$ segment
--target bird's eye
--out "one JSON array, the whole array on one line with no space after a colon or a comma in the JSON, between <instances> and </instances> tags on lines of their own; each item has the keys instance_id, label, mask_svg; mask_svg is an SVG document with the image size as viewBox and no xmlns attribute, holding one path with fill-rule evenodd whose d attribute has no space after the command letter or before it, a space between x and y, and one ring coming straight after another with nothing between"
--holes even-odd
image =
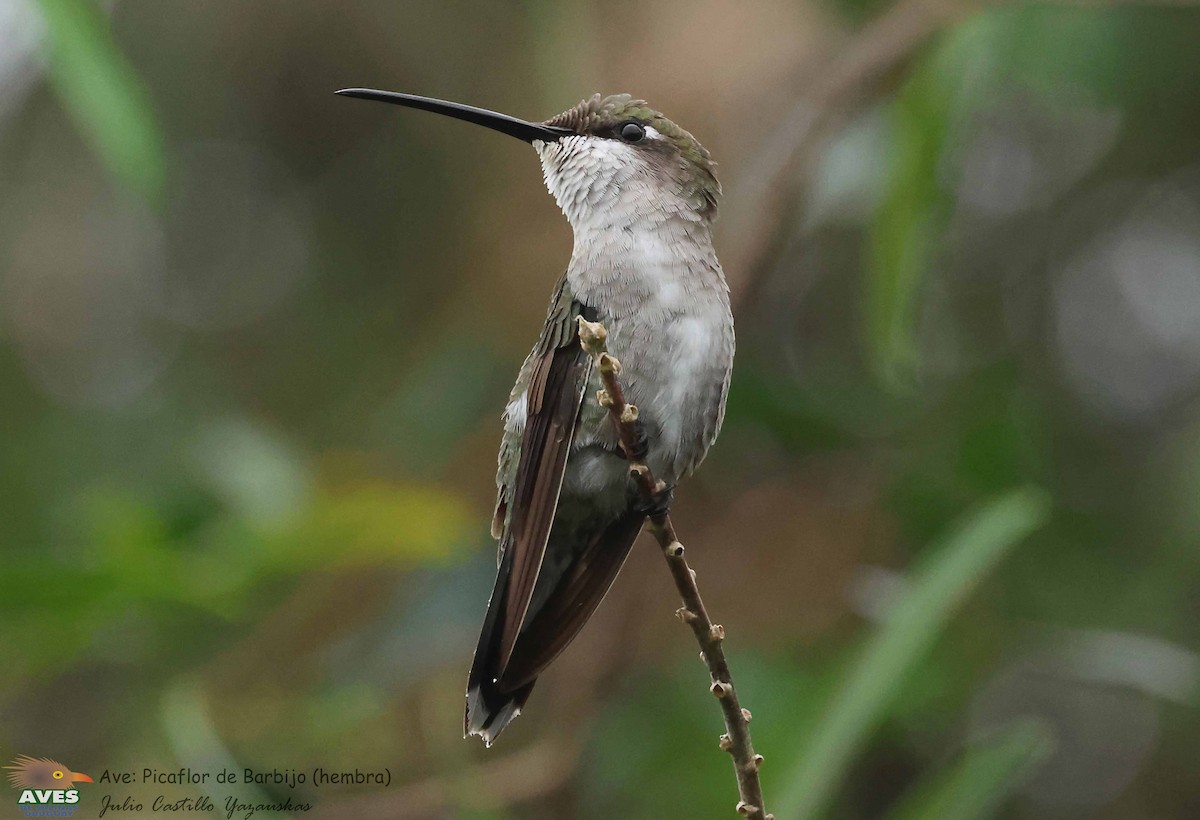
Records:
<instances>
[{"instance_id":1,"label":"bird's eye","mask_svg":"<svg viewBox=\"0 0 1200 820\"><path fill-rule=\"evenodd\" d=\"M645 136L645 129L639 124L635 122L627 122L621 126L619 132L620 136L624 141L633 143L641 141Z\"/></svg>"},{"instance_id":2,"label":"bird's eye","mask_svg":"<svg viewBox=\"0 0 1200 820\"><path fill-rule=\"evenodd\" d=\"M63 771L55 770L52 775L54 779L62 779L64 776Z\"/></svg>"}]
</instances>

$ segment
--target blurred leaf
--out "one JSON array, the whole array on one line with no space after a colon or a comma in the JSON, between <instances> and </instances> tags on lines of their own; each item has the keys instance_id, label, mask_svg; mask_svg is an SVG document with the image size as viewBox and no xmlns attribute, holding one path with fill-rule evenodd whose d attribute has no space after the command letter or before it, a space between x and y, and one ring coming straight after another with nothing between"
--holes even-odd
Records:
<instances>
[{"instance_id":1,"label":"blurred leaf","mask_svg":"<svg viewBox=\"0 0 1200 820\"><path fill-rule=\"evenodd\" d=\"M926 565L915 572L908 593L898 602L880 631L871 639L795 765L786 780L790 785L779 801L778 818L806 818L820 815L856 752L896 696L900 685L942 630L950 616L975 585L1003 555L1047 519L1049 500L1039 489L1023 488L1001 497L968 515L931 552Z\"/></svg>"},{"instance_id":2,"label":"blurred leaf","mask_svg":"<svg viewBox=\"0 0 1200 820\"><path fill-rule=\"evenodd\" d=\"M868 347L877 377L888 387L896 388L908 381L916 365L915 308L918 290L932 260L939 225L944 216L937 169L946 137L951 96L946 78L932 59L917 70L892 106L894 142L886 194L870 228L865 303Z\"/></svg>"},{"instance_id":3,"label":"blurred leaf","mask_svg":"<svg viewBox=\"0 0 1200 820\"><path fill-rule=\"evenodd\" d=\"M856 27L862 26L873 17L881 13L881 10L887 9L888 3L884 0L826 0L825 4L833 9Z\"/></svg>"},{"instance_id":4,"label":"blurred leaf","mask_svg":"<svg viewBox=\"0 0 1200 820\"><path fill-rule=\"evenodd\" d=\"M994 54L1001 60L1003 75L1057 99L1062 99L1064 89L1086 88L1107 99L1115 99L1121 87L1135 80L1136 72L1130 62L1131 23L1139 16L1134 10L1122 9L1097 10L1037 4L994 9L975 22L975 28L995 46Z\"/></svg>"},{"instance_id":5,"label":"blurred leaf","mask_svg":"<svg viewBox=\"0 0 1200 820\"><path fill-rule=\"evenodd\" d=\"M947 772L940 772L919 785L891 815L892 820L968 820L993 816L1000 802L1038 762L1044 759L1053 749L1053 739L1046 728L1036 721L1024 721L1007 729L989 743L976 743Z\"/></svg>"},{"instance_id":6,"label":"blurred leaf","mask_svg":"<svg viewBox=\"0 0 1200 820\"><path fill-rule=\"evenodd\" d=\"M1006 47L1011 47L990 15L982 13L949 31L916 65L891 106L893 152L890 158L885 196L869 227L867 276L864 296L867 349L876 375L885 386L896 390L910 385L917 365L917 308L922 285L936 263L938 250L945 243L947 222L952 208L956 168L945 160L950 151L961 143L960 132L973 113L991 102L997 90L997 68L1007 56Z\"/></svg>"},{"instance_id":7,"label":"blurred leaf","mask_svg":"<svg viewBox=\"0 0 1200 820\"><path fill-rule=\"evenodd\" d=\"M703 669L694 652L680 653L678 661L622 688L621 697L610 699L595 727L583 765L587 776L582 781L581 817L630 820L683 817L721 817L723 808L733 818L737 794L728 756L719 751L717 740L723 729L719 711L714 707ZM754 737L759 750L781 748L793 737L806 734L820 716L819 711L843 667L844 653L817 663L803 663L793 656L771 657L743 651L733 660L741 700L757 715L778 715L781 719L754 721ZM654 787L648 787L648 773L653 771Z\"/></svg>"},{"instance_id":8,"label":"blurred leaf","mask_svg":"<svg viewBox=\"0 0 1200 820\"><path fill-rule=\"evenodd\" d=\"M213 720L210 707L200 682L189 678L180 678L164 690L158 705L158 718L164 735L178 761L199 771L218 772L225 770L240 771L240 763L225 742ZM231 788L239 798L260 801L266 798L265 793L253 784L243 782Z\"/></svg>"},{"instance_id":9,"label":"blurred leaf","mask_svg":"<svg viewBox=\"0 0 1200 820\"><path fill-rule=\"evenodd\" d=\"M857 392L846 390L844 395L838 395L836 390L807 390L793 382L783 381L761 369L744 366L731 387L725 416L731 428L745 424L752 424L770 429L776 443L793 453L820 448L832 449L846 446L852 439L845 429L839 426L850 413L839 413L841 406L865 414L874 408L868 398Z\"/></svg>"},{"instance_id":10,"label":"blurred leaf","mask_svg":"<svg viewBox=\"0 0 1200 820\"><path fill-rule=\"evenodd\" d=\"M281 436L266 427L241 418L231 418L214 422L201 431L192 449L192 458L205 482L218 497L247 520L269 528L293 520L311 500L311 471L304 458Z\"/></svg>"},{"instance_id":11,"label":"blurred leaf","mask_svg":"<svg viewBox=\"0 0 1200 820\"><path fill-rule=\"evenodd\" d=\"M467 343L456 339L427 353L388 402L382 405L373 422L373 433L379 447L386 448L394 459L408 470L427 475L445 469L456 449L485 416L494 419L495 430L500 428L498 397L506 396L511 384L510 368L478 343Z\"/></svg>"},{"instance_id":12,"label":"blurred leaf","mask_svg":"<svg viewBox=\"0 0 1200 820\"><path fill-rule=\"evenodd\" d=\"M417 485L401 486L377 481L319 495L304 521L269 541L269 557L276 565L298 571L306 568L433 560L447 557L463 544L475 523L470 519L466 505L456 496Z\"/></svg>"},{"instance_id":13,"label":"blurred leaf","mask_svg":"<svg viewBox=\"0 0 1200 820\"><path fill-rule=\"evenodd\" d=\"M258 528L250 521L212 506L207 521L182 533L172 532L163 508L122 488L96 487L81 496L79 507L87 548L31 558L0 574L0 614L12 628L0 637L0 654L18 659L9 665L17 675L42 673L88 653L99 655L100 636L116 634L135 658L151 653L161 661L169 661L178 642L169 637L182 631L196 635L187 642L193 650L220 636L215 627L251 616L274 599L263 591L271 580L307 571L349 566L394 566L446 559L466 543L476 522L469 519L466 505L455 495L433 488L377 482L359 482L318 492L298 521L284 527ZM135 646L130 633L141 629L142 642Z\"/></svg>"},{"instance_id":14,"label":"blurred leaf","mask_svg":"<svg viewBox=\"0 0 1200 820\"><path fill-rule=\"evenodd\" d=\"M113 174L121 183L152 203L161 203L165 177L165 162L163 140L144 87L110 35L107 19L92 0L38 0L46 21L48 31L50 72L54 86L65 107Z\"/></svg>"}]
</instances>

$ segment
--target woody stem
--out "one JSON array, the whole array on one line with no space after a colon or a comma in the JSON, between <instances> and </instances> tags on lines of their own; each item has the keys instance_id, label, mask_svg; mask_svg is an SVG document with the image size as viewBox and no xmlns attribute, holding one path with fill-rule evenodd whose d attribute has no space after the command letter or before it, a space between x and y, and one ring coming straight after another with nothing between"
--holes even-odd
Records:
<instances>
[{"instance_id":1,"label":"woody stem","mask_svg":"<svg viewBox=\"0 0 1200 820\"><path fill-rule=\"evenodd\" d=\"M773 815L766 814L758 772L764 757L754 752L749 727L750 711L741 707L723 649L724 628L710 619L697 586L695 572L689 567L668 511L649 516L647 527L660 545L683 605L675 614L693 631L711 678L710 689L720 703L726 731L719 739L719 747L731 754L740 796L737 811L750 820L773 820ZM645 461L645 433L639 420L636 406L627 403L619 380L620 362L607 351L607 332L603 325L579 318L579 336L583 349L592 356L604 387L598 396L599 403L607 408L614 420L621 445L630 463L630 472L644 501L654 504L667 487L655 478Z\"/></svg>"}]
</instances>

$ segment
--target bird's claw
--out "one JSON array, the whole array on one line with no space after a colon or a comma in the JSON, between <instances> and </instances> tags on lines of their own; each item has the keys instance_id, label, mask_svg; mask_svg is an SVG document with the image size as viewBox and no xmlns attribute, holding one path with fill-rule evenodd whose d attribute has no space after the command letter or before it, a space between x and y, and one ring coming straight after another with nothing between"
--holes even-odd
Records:
<instances>
[{"instance_id":1,"label":"bird's claw","mask_svg":"<svg viewBox=\"0 0 1200 820\"><path fill-rule=\"evenodd\" d=\"M652 519L666 516L673 500L674 485L666 485L661 482L659 487L650 498L640 497L634 509Z\"/></svg>"},{"instance_id":2,"label":"bird's claw","mask_svg":"<svg viewBox=\"0 0 1200 820\"><path fill-rule=\"evenodd\" d=\"M637 462L644 463L648 455L649 447L649 440L644 426L639 423L633 424L632 434L633 442L632 452L627 452L627 458L632 462Z\"/></svg>"}]
</instances>

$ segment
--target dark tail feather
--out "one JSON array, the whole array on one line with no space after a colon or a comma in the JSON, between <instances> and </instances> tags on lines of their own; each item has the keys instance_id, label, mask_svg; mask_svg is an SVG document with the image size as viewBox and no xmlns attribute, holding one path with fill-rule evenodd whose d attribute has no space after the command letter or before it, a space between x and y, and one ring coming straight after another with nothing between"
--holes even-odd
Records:
<instances>
[{"instance_id":1,"label":"dark tail feather","mask_svg":"<svg viewBox=\"0 0 1200 820\"><path fill-rule=\"evenodd\" d=\"M557 582L549 599L526 623L504 671L502 682L505 687L514 688L532 685L538 675L573 641L604 598L624 563L644 521L644 515L630 511L625 513L602 530L588 543L573 564Z\"/></svg>"},{"instance_id":2,"label":"dark tail feather","mask_svg":"<svg viewBox=\"0 0 1200 820\"><path fill-rule=\"evenodd\" d=\"M491 746L497 736L515 717L519 715L533 688L535 681L531 681L513 693L502 693L493 681L469 686L467 694L466 723L466 735L479 735L487 746Z\"/></svg>"},{"instance_id":3,"label":"dark tail feather","mask_svg":"<svg viewBox=\"0 0 1200 820\"><path fill-rule=\"evenodd\" d=\"M562 578L557 582L553 593L539 611L531 615L517 639L507 664L500 670L500 632L507 595L507 561L502 561L469 678L465 726L467 735L480 735L489 746L502 729L518 715L527 701L538 676L576 636L604 597L624 563L644 521L643 514L630 512L623 515L597 534Z\"/></svg>"},{"instance_id":4,"label":"dark tail feather","mask_svg":"<svg viewBox=\"0 0 1200 820\"><path fill-rule=\"evenodd\" d=\"M511 555L507 551L500 564L471 669L468 683L464 724L464 737L479 735L489 747L496 737L520 712L533 688L533 680L515 692L503 692L499 684L501 643L500 639L508 593L508 581L511 568Z\"/></svg>"}]
</instances>

